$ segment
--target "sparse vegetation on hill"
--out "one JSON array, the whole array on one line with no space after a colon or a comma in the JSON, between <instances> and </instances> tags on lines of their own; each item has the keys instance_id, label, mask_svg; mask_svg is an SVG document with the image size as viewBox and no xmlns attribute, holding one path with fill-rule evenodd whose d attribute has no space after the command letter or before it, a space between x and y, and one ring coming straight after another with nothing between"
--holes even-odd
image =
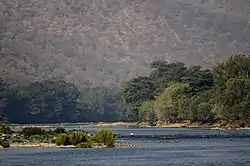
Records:
<instances>
[{"instance_id":1,"label":"sparse vegetation on hill","mask_svg":"<svg viewBox=\"0 0 250 166\"><path fill-rule=\"evenodd\" d=\"M200 0L192 1L157 0L97 0L93 1L85 0L35 0L29 1L11 0L0 0L0 78L0 120L16 123L31 123L105 121L147 121L154 125L157 121L170 122L177 122L183 120L202 123L211 123L215 121L226 121L244 126L249 125L249 78L249 57L243 55L233 56L226 61L227 56L221 57L216 55L230 55L240 52L249 52L249 21L250 15L248 2L231 0L223 1L208 1ZM215 63L220 57L224 59L225 63ZM120 85L124 82L127 82L120 91Z\"/></svg>"},{"instance_id":2,"label":"sparse vegetation on hill","mask_svg":"<svg viewBox=\"0 0 250 166\"><path fill-rule=\"evenodd\" d=\"M188 0L159 0L155 1L149 0L37 0L21 1L17 0L0 0L0 7L0 75L13 84L26 85L31 82L41 82L49 79L63 80L82 88L88 86L94 87L101 86L114 86L139 75L145 76L150 72L149 63L156 59L161 59L175 61L181 61L188 65L201 64L211 65L217 59L216 55L231 55L232 53L249 51L249 35L250 31L249 24L249 1L228 0L224 1L214 0L198 0L194 1Z\"/></svg>"}]
</instances>

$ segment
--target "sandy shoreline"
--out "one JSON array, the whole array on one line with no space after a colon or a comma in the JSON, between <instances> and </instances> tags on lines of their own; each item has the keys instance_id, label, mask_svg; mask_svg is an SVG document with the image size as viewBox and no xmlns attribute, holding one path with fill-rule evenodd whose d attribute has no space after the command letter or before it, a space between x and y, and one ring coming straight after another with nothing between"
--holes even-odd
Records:
<instances>
[{"instance_id":1,"label":"sandy shoreline","mask_svg":"<svg viewBox=\"0 0 250 166\"><path fill-rule=\"evenodd\" d=\"M17 143L12 143L14 144L10 144L10 148L22 148L35 147L39 147L54 148L74 148L76 147L71 145L69 146L57 146L56 144L48 143L31 143L27 144Z\"/></svg>"},{"instance_id":2,"label":"sandy shoreline","mask_svg":"<svg viewBox=\"0 0 250 166\"><path fill-rule=\"evenodd\" d=\"M50 143L23 143L25 144L21 143L12 143L11 145L10 143L10 148L34 148L38 147L47 148L77 148L77 147L73 145L63 146L57 146L56 144ZM121 143L123 142L118 142L115 144L115 148L131 148L136 146L125 142ZM105 146L96 144L95 145L94 143L92 148L105 148ZM1 146L0 148L1 150Z\"/></svg>"},{"instance_id":3,"label":"sandy shoreline","mask_svg":"<svg viewBox=\"0 0 250 166\"><path fill-rule=\"evenodd\" d=\"M250 130L250 128L248 127L231 127L227 125L223 125L225 126L216 123L214 124L207 124L201 125L197 123L192 123L186 122L180 123L162 124L157 124L154 126L149 125L148 123L128 122L114 122L110 123L105 123L89 124L85 126L88 127L96 127L103 128L122 127L132 127L151 128L199 128L203 129L222 130ZM51 124L46 126L37 124L38 125L17 125L13 126L14 128L19 129L32 126L34 127L47 128L55 127L55 126L59 124ZM81 128L84 128L85 124L84 125L80 123L79 122L79 126L81 126Z\"/></svg>"},{"instance_id":4,"label":"sandy shoreline","mask_svg":"<svg viewBox=\"0 0 250 166\"><path fill-rule=\"evenodd\" d=\"M140 123L132 122L134 123L126 122L116 122L114 123L106 123L98 124L95 126L100 127L134 127L151 128L199 128L203 129L220 130L250 130L250 128L248 127L238 127L222 126L219 124L207 124L201 125L197 123L184 123L186 122L180 123L162 124L158 124L154 126L152 126L147 123Z\"/></svg>"}]
</instances>

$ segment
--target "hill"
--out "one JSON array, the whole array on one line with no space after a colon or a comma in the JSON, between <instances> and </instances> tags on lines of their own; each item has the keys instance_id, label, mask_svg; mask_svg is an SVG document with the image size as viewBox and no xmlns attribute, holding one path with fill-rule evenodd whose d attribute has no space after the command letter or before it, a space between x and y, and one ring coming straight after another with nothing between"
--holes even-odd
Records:
<instances>
[{"instance_id":1,"label":"hill","mask_svg":"<svg viewBox=\"0 0 250 166\"><path fill-rule=\"evenodd\" d=\"M249 51L249 38L250 31L249 27L250 19L250 2L243 0L159 0L155 1L150 0L51 0L0 0L0 36L1 48L0 71L1 76L6 78L10 83L25 84L35 81L40 81L48 79L61 79L73 83L78 87L93 86L108 86L117 85L135 76L149 74L149 63L154 60L161 59L172 61L182 61L189 65L194 64L211 64L219 56L228 56L235 53Z\"/></svg>"}]
</instances>

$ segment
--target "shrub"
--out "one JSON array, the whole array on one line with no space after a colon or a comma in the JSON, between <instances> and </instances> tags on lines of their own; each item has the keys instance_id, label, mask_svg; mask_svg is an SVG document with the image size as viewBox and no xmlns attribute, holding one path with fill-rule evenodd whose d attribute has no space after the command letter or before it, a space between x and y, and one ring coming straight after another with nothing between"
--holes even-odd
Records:
<instances>
[{"instance_id":1,"label":"shrub","mask_svg":"<svg viewBox=\"0 0 250 166\"><path fill-rule=\"evenodd\" d=\"M29 139L34 140L40 141L44 140L48 140L54 137L53 136L53 135L46 134L43 134L39 135L31 135L29 138Z\"/></svg>"},{"instance_id":2,"label":"shrub","mask_svg":"<svg viewBox=\"0 0 250 166\"><path fill-rule=\"evenodd\" d=\"M68 135L66 134L61 134L57 136L55 140L56 145L62 145L67 146L65 145L70 145L70 141L68 140L70 140Z\"/></svg>"},{"instance_id":3,"label":"shrub","mask_svg":"<svg viewBox=\"0 0 250 166\"><path fill-rule=\"evenodd\" d=\"M28 138L29 137L32 135L40 135L46 132L40 128L36 127L27 127L23 129L22 132L23 135Z\"/></svg>"},{"instance_id":4,"label":"shrub","mask_svg":"<svg viewBox=\"0 0 250 166\"><path fill-rule=\"evenodd\" d=\"M56 134L61 134L66 133L65 129L61 127L58 127L52 132Z\"/></svg>"},{"instance_id":5,"label":"shrub","mask_svg":"<svg viewBox=\"0 0 250 166\"><path fill-rule=\"evenodd\" d=\"M208 103L201 103L198 105L197 112L198 110L197 115L197 121L202 123L211 122L214 118L214 116L211 110L212 110L212 106Z\"/></svg>"},{"instance_id":6,"label":"shrub","mask_svg":"<svg viewBox=\"0 0 250 166\"><path fill-rule=\"evenodd\" d=\"M77 132L82 132L87 133L83 130L79 130L74 129L70 130L69 129L68 133Z\"/></svg>"},{"instance_id":7,"label":"shrub","mask_svg":"<svg viewBox=\"0 0 250 166\"><path fill-rule=\"evenodd\" d=\"M87 137L85 133L80 131L78 132L73 132L69 134L69 141L71 145L76 145L87 141Z\"/></svg>"},{"instance_id":8,"label":"shrub","mask_svg":"<svg viewBox=\"0 0 250 166\"><path fill-rule=\"evenodd\" d=\"M109 130L107 130L103 129L99 131L94 134L93 139L96 143L101 143L105 145L107 146L105 147L114 147L115 145L116 137L115 133Z\"/></svg>"},{"instance_id":9,"label":"shrub","mask_svg":"<svg viewBox=\"0 0 250 166\"><path fill-rule=\"evenodd\" d=\"M15 138L12 138L12 142L15 143L23 143L25 141L22 139L17 137L13 137Z\"/></svg>"},{"instance_id":10,"label":"shrub","mask_svg":"<svg viewBox=\"0 0 250 166\"><path fill-rule=\"evenodd\" d=\"M52 143L56 143L56 139L52 139L51 142Z\"/></svg>"},{"instance_id":11,"label":"shrub","mask_svg":"<svg viewBox=\"0 0 250 166\"><path fill-rule=\"evenodd\" d=\"M0 124L0 133L5 134L11 134L12 132L10 126L6 124Z\"/></svg>"},{"instance_id":12,"label":"shrub","mask_svg":"<svg viewBox=\"0 0 250 166\"><path fill-rule=\"evenodd\" d=\"M4 148L9 148L10 147L9 142L5 139L1 139L0 141L0 145Z\"/></svg>"},{"instance_id":13,"label":"shrub","mask_svg":"<svg viewBox=\"0 0 250 166\"><path fill-rule=\"evenodd\" d=\"M92 148L92 144L89 142L83 142L79 144L77 144L77 148Z\"/></svg>"}]
</instances>

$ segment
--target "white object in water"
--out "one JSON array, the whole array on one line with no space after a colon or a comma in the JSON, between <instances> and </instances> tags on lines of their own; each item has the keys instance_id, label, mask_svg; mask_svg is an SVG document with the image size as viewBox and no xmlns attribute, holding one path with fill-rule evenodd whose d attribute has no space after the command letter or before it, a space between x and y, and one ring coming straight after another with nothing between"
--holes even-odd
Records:
<instances>
[{"instance_id":1,"label":"white object in water","mask_svg":"<svg viewBox=\"0 0 250 166\"><path fill-rule=\"evenodd\" d=\"M130 133L130 136L134 136L134 133Z\"/></svg>"}]
</instances>

